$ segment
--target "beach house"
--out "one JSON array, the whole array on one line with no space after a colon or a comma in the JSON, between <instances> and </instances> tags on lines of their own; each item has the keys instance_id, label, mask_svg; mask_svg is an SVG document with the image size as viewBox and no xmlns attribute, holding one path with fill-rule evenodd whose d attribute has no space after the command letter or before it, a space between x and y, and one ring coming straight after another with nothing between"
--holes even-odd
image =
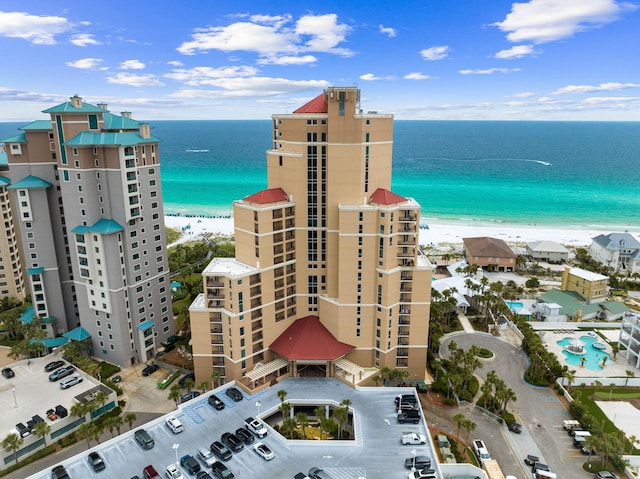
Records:
<instances>
[{"instance_id":1,"label":"beach house","mask_svg":"<svg viewBox=\"0 0 640 479\"><path fill-rule=\"evenodd\" d=\"M640 274L640 243L632 234L626 233L612 233L605 235L601 234L593 238L589 249L589 253L593 258L604 266L611 267L613 271L631 275L631 274L636 273Z\"/></svg>"}]
</instances>

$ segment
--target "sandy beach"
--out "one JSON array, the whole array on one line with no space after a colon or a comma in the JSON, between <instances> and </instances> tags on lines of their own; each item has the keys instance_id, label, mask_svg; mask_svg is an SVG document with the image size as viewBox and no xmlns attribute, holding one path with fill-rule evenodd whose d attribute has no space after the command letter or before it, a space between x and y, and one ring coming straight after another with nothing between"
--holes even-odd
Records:
<instances>
[{"instance_id":1,"label":"sandy beach","mask_svg":"<svg viewBox=\"0 0 640 479\"><path fill-rule=\"evenodd\" d=\"M422 227L419 231L421 245L439 246L461 244L464 237L473 237L488 236L502 239L509 243L518 243L522 244L535 241L550 240L569 246L589 246L592 238L598 235L622 231L605 228L592 227L587 229L546 227L542 226L516 226L499 224L493 225L472 224L468 225L440 223L436 221L429 223L428 229ZM234 230L233 219L229 217L165 216L165 225L184 232L179 242L184 242L201 238L206 232L214 235L232 235ZM628 231L640 240L640 227L626 227Z\"/></svg>"}]
</instances>

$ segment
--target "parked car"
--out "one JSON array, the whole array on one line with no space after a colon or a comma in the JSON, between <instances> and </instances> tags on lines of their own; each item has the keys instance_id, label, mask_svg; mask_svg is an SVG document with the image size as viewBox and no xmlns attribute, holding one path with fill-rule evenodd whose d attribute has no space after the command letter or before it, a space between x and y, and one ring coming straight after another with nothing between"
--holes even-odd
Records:
<instances>
[{"instance_id":1,"label":"parked car","mask_svg":"<svg viewBox=\"0 0 640 479\"><path fill-rule=\"evenodd\" d=\"M96 452L91 452L88 456L88 461L94 472L98 472L103 470L107 467L104 461L100 455Z\"/></svg>"},{"instance_id":2,"label":"parked car","mask_svg":"<svg viewBox=\"0 0 640 479\"><path fill-rule=\"evenodd\" d=\"M166 468L165 472L168 479L183 479L184 477L181 471L173 464L169 464Z\"/></svg>"},{"instance_id":3,"label":"parked car","mask_svg":"<svg viewBox=\"0 0 640 479\"><path fill-rule=\"evenodd\" d=\"M221 437L221 441L226 445L233 451L236 452L243 449L244 445L242 441L234 434L229 432L224 432Z\"/></svg>"},{"instance_id":4,"label":"parked car","mask_svg":"<svg viewBox=\"0 0 640 479\"><path fill-rule=\"evenodd\" d=\"M155 364L153 364L145 367L142 371L142 375L145 376L149 376L155 372L159 369L159 366Z\"/></svg>"},{"instance_id":5,"label":"parked car","mask_svg":"<svg viewBox=\"0 0 640 479\"><path fill-rule=\"evenodd\" d=\"M6 378L13 378L15 375L14 371L10 368L8 367L6 367L2 369L2 375Z\"/></svg>"},{"instance_id":6,"label":"parked car","mask_svg":"<svg viewBox=\"0 0 640 479\"><path fill-rule=\"evenodd\" d=\"M212 471L217 478L222 479L233 479L234 475L229 468L227 468L223 463L217 462L212 465Z\"/></svg>"},{"instance_id":7,"label":"parked car","mask_svg":"<svg viewBox=\"0 0 640 479\"><path fill-rule=\"evenodd\" d=\"M274 458L275 456L272 450L265 444L261 442L258 442L254 447L254 451L261 457L265 460L268 461Z\"/></svg>"},{"instance_id":8,"label":"parked car","mask_svg":"<svg viewBox=\"0 0 640 479\"><path fill-rule=\"evenodd\" d=\"M236 402L242 401L243 397L243 396L241 392L235 387L229 387L225 392L226 395Z\"/></svg>"},{"instance_id":9,"label":"parked car","mask_svg":"<svg viewBox=\"0 0 640 479\"><path fill-rule=\"evenodd\" d=\"M184 387L187 381L190 380L195 381L195 374L193 373L189 373L185 375L178 381L180 387Z\"/></svg>"},{"instance_id":10,"label":"parked car","mask_svg":"<svg viewBox=\"0 0 640 479\"><path fill-rule=\"evenodd\" d=\"M181 403L183 403L200 396L201 393L198 391L193 391L186 393L181 396Z\"/></svg>"},{"instance_id":11,"label":"parked car","mask_svg":"<svg viewBox=\"0 0 640 479\"><path fill-rule=\"evenodd\" d=\"M232 456L232 452L223 444L219 441L214 441L210 446L211 451L215 454L215 456L224 461L229 460ZM214 463L214 465L216 464L218 463Z\"/></svg>"},{"instance_id":12,"label":"parked car","mask_svg":"<svg viewBox=\"0 0 640 479\"><path fill-rule=\"evenodd\" d=\"M194 475L200 471L201 467L197 460L191 455L187 454L180 458L180 464L190 475Z\"/></svg>"},{"instance_id":13,"label":"parked car","mask_svg":"<svg viewBox=\"0 0 640 479\"><path fill-rule=\"evenodd\" d=\"M225 405L223 401L215 395L213 393L208 399L208 403L217 410L221 410L225 408Z\"/></svg>"},{"instance_id":14,"label":"parked car","mask_svg":"<svg viewBox=\"0 0 640 479\"><path fill-rule=\"evenodd\" d=\"M51 478L54 479L70 479L70 477L64 466L60 465L53 467L51 474Z\"/></svg>"},{"instance_id":15,"label":"parked car","mask_svg":"<svg viewBox=\"0 0 640 479\"><path fill-rule=\"evenodd\" d=\"M75 370L74 366L69 365L69 366L55 370L49 375L49 380L53 382L53 381L57 381L68 376L72 374Z\"/></svg>"},{"instance_id":16,"label":"parked car","mask_svg":"<svg viewBox=\"0 0 640 479\"><path fill-rule=\"evenodd\" d=\"M48 363L45 365L44 370L46 372L51 372L63 366L64 366L64 361L60 360L56 360Z\"/></svg>"},{"instance_id":17,"label":"parked car","mask_svg":"<svg viewBox=\"0 0 640 479\"><path fill-rule=\"evenodd\" d=\"M510 422L508 425L508 427L509 431L520 434L522 431L522 425L516 422Z\"/></svg>"},{"instance_id":18,"label":"parked car","mask_svg":"<svg viewBox=\"0 0 640 479\"><path fill-rule=\"evenodd\" d=\"M203 447L199 448L197 452L197 456L206 466L211 467L214 462L215 464L216 460L214 454L209 450Z\"/></svg>"},{"instance_id":19,"label":"parked car","mask_svg":"<svg viewBox=\"0 0 640 479\"><path fill-rule=\"evenodd\" d=\"M234 434L245 444L248 445L254 442L254 438L253 434L252 434L244 428L241 427L236 430Z\"/></svg>"}]
</instances>

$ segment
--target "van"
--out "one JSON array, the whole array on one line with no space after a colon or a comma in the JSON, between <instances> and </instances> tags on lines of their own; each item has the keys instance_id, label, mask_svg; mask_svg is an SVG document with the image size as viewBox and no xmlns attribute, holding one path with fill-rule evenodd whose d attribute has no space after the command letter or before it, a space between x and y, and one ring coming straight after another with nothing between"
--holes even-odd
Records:
<instances>
[{"instance_id":1,"label":"van","mask_svg":"<svg viewBox=\"0 0 640 479\"><path fill-rule=\"evenodd\" d=\"M160 475L155 469L152 465L147 465L143 470L143 475L144 479L161 479Z\"/></svg>"},{"instance_id":2,"label":"van","mask_svg":"<svg viewBox=\"0 0 640 479\"><path fill-rule=\"evenodd\" d=\"M149 449L153 448L155 443L153 439L146 430L142 429L135 430L134 436L139 445L145 449ZM152 466L147 466L150 467Z\"/></svg>"},{"instance_id":3,"label":"van","mask_svg":"<svg viewBox=\"0 0 640 479\"><path fill-rule=\"evenodd\" d=\"M78 375L73 375L75 376L68 377L64 379L59 383L61 389L66 389L71 387L79 383L83 380L82 376Z\"/></svg>"}]
</instances>

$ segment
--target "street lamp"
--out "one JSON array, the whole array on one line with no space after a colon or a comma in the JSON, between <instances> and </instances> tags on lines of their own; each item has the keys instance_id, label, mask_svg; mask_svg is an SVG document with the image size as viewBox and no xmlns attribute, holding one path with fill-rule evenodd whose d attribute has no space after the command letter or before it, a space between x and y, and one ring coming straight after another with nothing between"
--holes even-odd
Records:
<instances>
[{"instance_id":1,"label":"street lamp","mask_svg":"<svg viewBox=\"0 0 640 479\"><path fill-rule=\"evenodd\" d=\"M178 450L180 446L180 445L176 443L172 445L172 447L175 451L176 463L176 467L179 463L178 454Z\"/></svg>"}]
</instances>

